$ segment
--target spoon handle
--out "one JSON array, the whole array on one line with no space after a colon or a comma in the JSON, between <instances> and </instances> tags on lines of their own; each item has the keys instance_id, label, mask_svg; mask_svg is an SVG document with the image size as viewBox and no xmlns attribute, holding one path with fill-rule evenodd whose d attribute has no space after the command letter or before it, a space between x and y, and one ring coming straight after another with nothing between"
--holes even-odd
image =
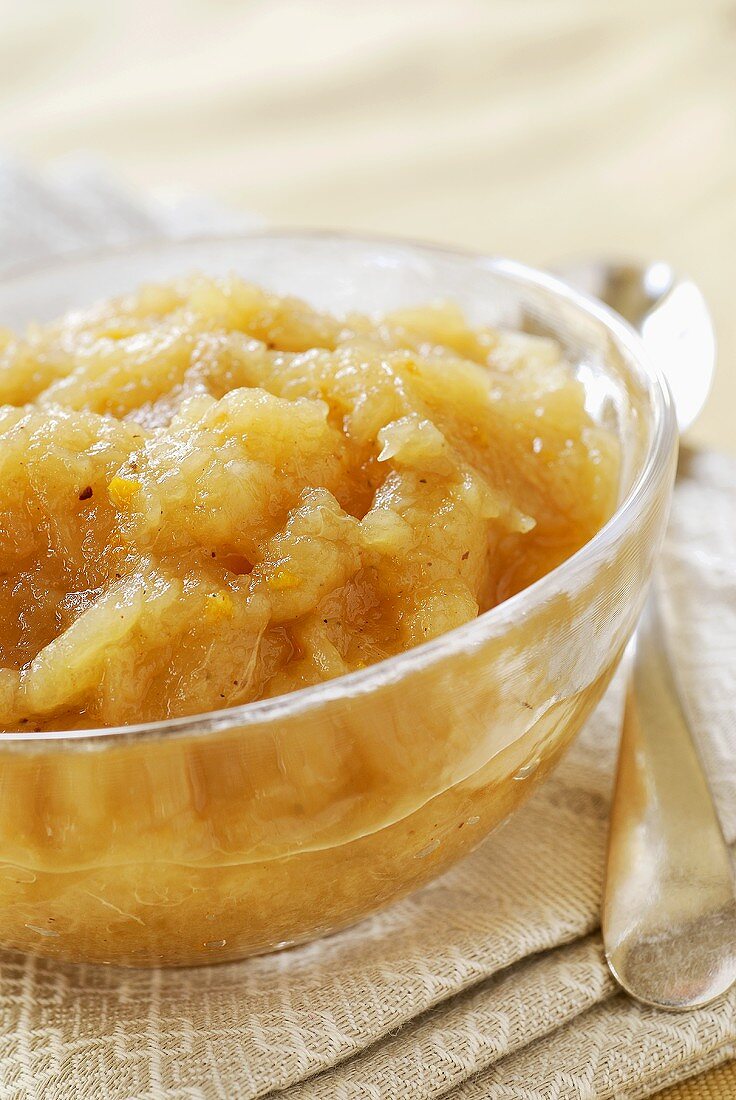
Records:
<instances>
[{"instance_id":1,"label":"spoon handle","mask_svg":"<svg viewBox=\"0 0 736 1100\"><path fill-rule=\"evenodd\" d=\"M733 868L698 752L667 655L655 589L651 591L636 635L632 674L628 687L610 827L602 926L607 960L615 979L636 999L665 1009L684 1009L706 1004L727 990L736 980L736 897Z\"/></svg>"}]
</instances>

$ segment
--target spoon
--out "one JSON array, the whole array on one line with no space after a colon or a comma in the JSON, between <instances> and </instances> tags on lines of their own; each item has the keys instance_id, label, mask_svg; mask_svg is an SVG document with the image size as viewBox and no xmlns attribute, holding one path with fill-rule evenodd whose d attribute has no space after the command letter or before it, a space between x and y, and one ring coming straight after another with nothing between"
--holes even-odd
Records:
<instances>
[{"instance_id":1,"label":"spoon","mask_svg":"<svg viewBox=\"0 0 736 1100\"><path fill-rule=\"evenodd\" d=\"M628 686L611 814L602 915L602 933L608 965L616 981L635 999L663 1009L682 1010L705 1005L724 993L736 980L736 888L733 868L689 720L669 658L655 587L651 589L633 644L632 672ZM608 304L638 330L650 355L666 375L674 400L680 433L690 426L701 410L710 389L715 362L715 340L712 322L703 296L693 281L676 275L666 263L645 266L590 263L558 271L565 280Z\"/></svg>"}]
</instances>

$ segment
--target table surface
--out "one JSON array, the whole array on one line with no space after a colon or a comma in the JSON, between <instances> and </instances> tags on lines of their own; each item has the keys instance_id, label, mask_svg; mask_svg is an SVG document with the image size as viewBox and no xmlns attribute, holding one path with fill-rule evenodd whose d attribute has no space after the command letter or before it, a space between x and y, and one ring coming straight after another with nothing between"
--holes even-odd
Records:
<instances>
[{"instance_id":1,"label":"table surface","mask_svg":"<svg viewBox=\"0 0 736 1100\"><path fill-rule=\"evenodd\" d=\"M586 255L666 259L698 280L711 303L719 334L720 366L711 401L692 434L693 441L736 451L736 310L733 291L736 236L736 5L733 0L631 0L585 5L573 0L340 0L247 0L158 0L106 5L87 0L29 5L0 0L1 148L34 165L83 149L101 158L135 187L204 193L261 213L272 223L334 226L439 240L513 256L536 265ZM736 1074L725 1070L701 1081L700 1091L676 1090L671 1098L735 1096Z\"/></svg>"}]
</instances>

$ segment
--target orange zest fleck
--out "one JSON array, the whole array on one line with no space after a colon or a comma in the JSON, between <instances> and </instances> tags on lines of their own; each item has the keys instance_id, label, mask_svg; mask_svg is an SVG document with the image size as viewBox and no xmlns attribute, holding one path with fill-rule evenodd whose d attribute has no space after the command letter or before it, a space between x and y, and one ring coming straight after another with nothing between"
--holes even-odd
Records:
<instances>
[{"instance_id":1,"label":"orange zest fleck","mask_svg":"<svg viewBox=\"0 0 736 1100\"><path fill-rule=\"evenodd\" d=\"M116 476L114 476L108 485L108 492L114 504L119 507L123 507L127 505L135 494L142 488L141 483L135 480Z\"/></svg>"},{"instance_id":2,"label":"orange zest fleck","mask_svg":"<svg viewBox=\"0 0 736 1100\"><path fill-rule=\"evenodd\" d=\"M271 573L266 578L268 584L271 589L278 591L293 589L300 586L302 582L300 578L295 574L284 568L277 568Z\"/></svg>"},{"instance_id":3,"label":"orange zest fleck","mask_svg":"<svg viewBox=\"0 0 736 1100\"><path fill-rule=\"evenodd\" d=\"M229 594L224 591L220 591L209 594L206 606L206 614L208 619L215 620L225 618L231 618L233 614L233 602Z\"/></svg>"}]
</instances>

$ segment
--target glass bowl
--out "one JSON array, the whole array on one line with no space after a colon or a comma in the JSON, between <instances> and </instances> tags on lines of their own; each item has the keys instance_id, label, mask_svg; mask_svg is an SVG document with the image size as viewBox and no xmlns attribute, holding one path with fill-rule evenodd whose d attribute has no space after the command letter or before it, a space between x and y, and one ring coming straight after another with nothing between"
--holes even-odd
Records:
<instances>
[{"instance_id":1,"label":"glass bowl","mask_svg":"<svg viewBox=\"0 0 736 1100\"><path fill-rule=\"evenodd\" d=\"M384 311L446 297L458 301L473 322L509 326L558 339L585 388L588 410L619 437L622 456L618 512L575 556L530 587L466 625L415 649L340 679L267 701L169 722L95 731L0 735L0 945L28 952L76 960L132 965L200 964L244 957L330 933L417 888L467 853L524 801L557 761L605 690L633 630L666 523L677 450L671 398L636 336L618 317L551 278L511 262L403 242L314 233L286 232L139 246L128 251L81 258L15 274L0 282L0 323L17 328L149 281L199 270L212 274L236 273L278 292L295 294L332 311Z\"/></svg>"}]
</instances>

